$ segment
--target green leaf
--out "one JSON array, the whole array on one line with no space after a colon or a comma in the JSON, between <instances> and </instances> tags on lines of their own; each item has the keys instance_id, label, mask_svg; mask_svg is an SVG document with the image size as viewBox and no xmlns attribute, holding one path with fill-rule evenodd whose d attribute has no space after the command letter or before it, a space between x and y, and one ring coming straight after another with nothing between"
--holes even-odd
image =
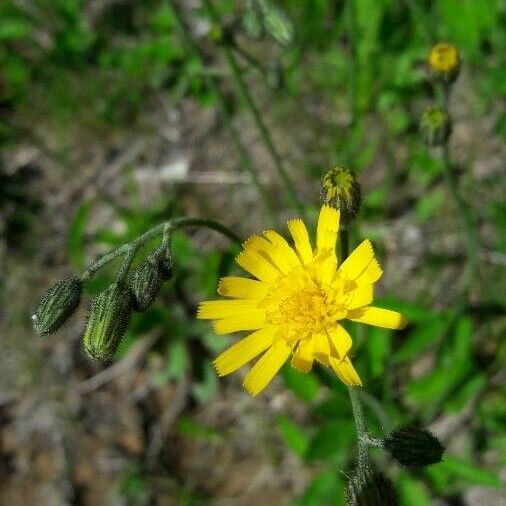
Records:
<instances>
[{"instance_id":1,"label":"green leaf","mask_svg":"<svg viewBox=\"0 0 506 506\"><path fill-rule=\"evenodd\" d=\"M435 319L419 326L415 328L403 342L400 348L393 354L394 362L398 363L410 360L416 357L425 351L434 343L441 334L445 325L441 319Z\"/></svg>"},{"instance_id":2,"label":"green leaf","mask_svg":"<svg viewBox=\"0 0 506 506\"><path fill-rule=\"evenodd\" d=\"M197 422L189 417L183 415L177 422L176 426L179 433L185 436L189 437L193 439L212 440L221 439L222 437L221 433L216 429L212 427L206 426Z\"/></svg>"},{"instance_id":3,"label":"green leaf","mask_svg":"<svg viewBox=\"0 0 506 506\"><path fill-rule=\"evenodd\" d=\"M413 479L405 473L402 473L398 479L397 486L401 506L431 506L431 499L425 487L419 482Z\"/></svg>"},{"instance_id":4,"label":"green leaf","mask_svg":"<svg viewBox=\"0 0 506 506\"><path fill-rule=\"evenodd\" d=\"M501 485L501 481L497 474L493 472L477 466L469 462L450 456L446 456L443 461L438 465L436 470L439 472L445 472L457 478L460 478L469 483L477 484L485 486L498 487Z\"/></svg>"},{"instance_id":5,"label":"green leaf","mask_svg":"<svg viewBox=\"0 0 506 506\"><path fill-rule=\"evenodd\" d=\"M462 386L453 394L451 398L446 404L446 409L457 414L465 405L471 399L486 387L487 382L487 378L485 374L478 374Z\"/></svg>"},{"instance_id":6,"label":"green leaf","mask_svg":"<svg viewBox=\"0 0 506 506\"><path fill-rule=\"evenodd\" d=\"M282 376L287 387L292 390L297 397L303 401L310 402L315 399L319 387L319 383L312 373L303 373L299 371L287 364L282 371Z\"/></svg>"},{"instance_id":7,"label":"green leaf","mask_svg":"<svg viewBox=\"0 0 506 506\"><path fill-rule=\"evenodd\" d=\"M381 376L384 370L387 357L390 355L391 345L391 340L392 332L386 329L372 327L368 331L366 351L368 355L372 378Z\"/></svg>"},{"instance_id":8,"label":"green leaf","mask_svg":"<svg viewBox=\"0 0 506 506\"><path fill-rule=\"evenodd\" d=\"M216 373L211 363L206 361L203 365L203 378L201 382L193 385L192 389L192 393L194 397L198 402L203 403L210 401L214 396L217 390L218 385L218 381Z\"/></svg>"},{"instance_id":9,"label":"green leaf","mask_svg":"<svg viewBox=\"0 0 506 506\"><path fill-rule=\"evenodd\" d=\"M292 422L286 415L279 415L276 421L276 424L287 446L293 450L299 457L303 457L309 444L307 436L301 431L299 427Z\"/></svg>"},{"instance_id":10,"label":"green leaf","mask_svg":"<svg viewBox=\"0 0 506 506\"><path fill-rule=\"evenodd\" d=\"M347 456L347 448L353 433L353 425L351 421L340 420L342 421L329 421L322 424L312 439L304 457L309 461L324 459L331 459L334 463L344 462Z\"/></svg>"},{"instance_id":11,"label":"green leaf","mask_svg":"<svg viewBox=\"0 0 506 506\"><path fill-rule=\"evenodd\" d=\"M344 498L344 489L342 481L335 470L331 469L316 476L307 488L301 497L290 503L290 506L342 506Z\"/></svg>"},{"instance_id":12,"label":"green leaf","mask_svg":"<svg viewBox=\"0 0 506 506\"><path fill-rule=\"evenodd\" d=\"M81 204L76 213L70 227L67 247L68 245L68 251L71 263L77 268L83 267L85 259L84 245L85 231L89 213L92 206L92 201L86 201Z\"/></svg>"}]
</instances>

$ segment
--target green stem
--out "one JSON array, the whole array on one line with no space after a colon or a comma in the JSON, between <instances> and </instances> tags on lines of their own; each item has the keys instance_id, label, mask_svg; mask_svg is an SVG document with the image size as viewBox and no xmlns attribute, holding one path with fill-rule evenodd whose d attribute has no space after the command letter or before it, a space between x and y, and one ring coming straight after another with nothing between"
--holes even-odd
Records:
<instances>
[{"instance_id":1,"label":"green stem","mask_svg":"<svg viewBox=\"0 0 506 506\"><path fill-rule=\"evenodd\" d=\"M221 47L227 62L229 66L236 85L245 103L251 114L262 139L268 150L274 163L280 177L285 185L290 203L300 214L304 218L305 212L303 205L299 199L294 185L275 146L269 131L266 126L247 86L234 54L228 45L223 44ZM203 3L206 8L211 19L214 23L219 24L219 18L211 0L203 0Z\"/></svg>"},{"instance_id":2,"label":"green stem","mask_svg":"<svg viewBox=\"0 0 506 506\"><path fill-rule=\"evenodd\" d=\"M348 387L354 420L357 434L358 454L358 467L363 468L368 464L369 458L368 451L369 437L366 429L364 417L357 387ZM343 261L348 256L349 248L349 238L348 229L343 228L339 231L340 239L341 261Z\"/></svg>"},{"instance_id":3,"label":"green stem","mask_svg":"<svg viewBox=\"0 0 506 506\"><path fill-rule=\"evenodd\" d=\"M102 267L116 258L123 255L127 256L118 276L125 276L124 272L128 273L128 270L138 249L153 239L162 234L166 237L167 235L180 228L195 226L208 228L222 234L230 240L240 245L242 244L242 240L232 231L225 226L213 220L189 217L181 217L158 225L146 232L130 243L121 246L99 257L82 272L81 279L84 281L92 276Z\"/></svg>"},{"instance_id":4,"label":"green stem","mask_svg":"<svg viewBox=\"0 0 506 506\"><path fill-rule=\"evenodd\" d=\"M365 422L357 387L348 387L356 429L358 442L358 467L362 468L366 467L369 461L368 448L369 442L368 444L369 439L367 431L365 426Z\"/></svg>"},{"instance_id":5,"label":"green stem","mask_svg":"<svg viewBox=\"0 0 506 506\"><path fill-rule=\"evenodd\" d=\"M241 141L237 132L233 125L226 99L223 95L216 79L213 75L205 74L203 78L216 97L225 128L231 139L238 154L241 165L249 174L264 204L266 210L272 222L276 223L276 214L268 193L260 179L259 172ZM193 39L183 19L179 9L174 0L168 0L169 5L173 11L178 24L187 44L204 67L205 64L200 49Z\"/></svg>"}]
</instances>

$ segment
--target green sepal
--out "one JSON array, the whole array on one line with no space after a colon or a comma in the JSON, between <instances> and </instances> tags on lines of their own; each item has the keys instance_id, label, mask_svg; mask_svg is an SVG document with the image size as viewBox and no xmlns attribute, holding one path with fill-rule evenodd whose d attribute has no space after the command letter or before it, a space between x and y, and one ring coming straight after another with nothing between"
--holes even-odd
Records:
<instances>
[{"instance_id":1,"label":"green sepal","mask_svg":"<svg viewBox=\"0 0 506 506\"><path fill-rule=\"evenodd\" d=\"M441 462L444 451L444 447L441 443L431 432L426 429L410 426L396 428L388 437L383 440L383 446L398 463L405 467L423 467L435 464Z\"/></svg>"},{"instance_id":2,"label":"green sepal","mask_svg":"<svg viewBox=\"0 0 506 506\"><path fill-rule=\"evenodd\" d=\"M130 291L124 283L117 282L110 285L92 300L85 330L83 337L83 347L86 353L92 358L99 360L105 360L111 358L115 353L123 337L127 327L131 313L132 305L132 299Z\"/></svg>"},{"instance_id":3,"label":"green sepal","mask_svg":"<svg viewBox=\"0 0 506 506\"><path fill-rule=\"evenodd\" d=\"M32 316L33 328L39 335L44 336L51 334L58 330L75 311L79 305L81 299L82 289L82 283L80 279L74 276L72 276L58 281L44 293L35 310Z\"/></svg>"}]
</instances>

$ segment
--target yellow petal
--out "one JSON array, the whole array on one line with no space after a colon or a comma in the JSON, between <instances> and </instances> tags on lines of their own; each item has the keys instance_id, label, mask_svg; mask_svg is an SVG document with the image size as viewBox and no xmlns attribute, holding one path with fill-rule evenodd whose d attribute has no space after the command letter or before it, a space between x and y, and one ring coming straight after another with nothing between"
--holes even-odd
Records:
<instances>
[{"instance_id":1,"label":"yellow petal","mask_svg":"<svg viewBox=\"0 0 506 506\"><path fill-rule=\"evenodd\" d=\"M347 318L353 321L390 329L401 329L405 327L407 323L407 321L403 315L397 312L385 309L370 306L365 308L349 311L347 315Z\"/></svg>"},{"instance_id":2,"label":"yellow petal","mask_svg":"<svg viewBox=\"0 0 506 506\"><path fill-rule=\"evenodd\" d=\"M328 330L328 335L331 346L331 356L336 356L337 358L342 359L348 354L352 346L352 339L348 332L340 325L336 324L335 326ZM332 353L333 350L336 353Z\"/></svg>"},{"instance_id":3,"label":"yellow petal","mask_svg":"<svg viewBox=\"0 0 506 506\"><path fill-rule=\"evenodd\" d=\"M357 284L370 284L374 283L379 280L383 272L377 260L373 258L366 268L355 280Z\"/></svg>"},{"instance_id":4,"label":"yellow petal","mask_svg":"<svg viewBox=\"0 0 506 506\"><path fill-rule=\"evenodd\" d=\"M242 315L247 315L258 309L258 301L240 300L216 300L214 301L205 301L200 303L197 314L197 319L215 319L239 316Z\"/></svg>"},{"instance_id":5,"label":"yellow petal","mask_svg":"<svg viewBox=\"0 0 506 506\"><path fill-rule=\"evenodd\" d=\"M320 211L317 229L317 250L322 251L325 249L329 249L334 252L336 247L337 235L339 227L340 216L340 212L337 210L328 206L324 205Z\"/></svg>"},{"instance_id":6,"label":"yellow petal","mask_svg":"<svg viewBox=\"0 0 506 506\"><path fill-rule=\"evenodd\" d=\"M315 333L311 338L313 346L313 356L320 361L325 363L329 359L327 358L330 354L331 350L329 342L329 338L326 334L322 333Z\"/></svg>"},{"instance_id":7,"label":"yellow petal","mask_svg":"<svg viewBox=\"0 0 506 506\"><path fill-rule=\"evenodd\" d=\"M332 368L338 377L348 386L362 386L362 382L359 376L348 357L341 361L330 356L330 364Z\"/></svg>"},{"instance_id":8,"label":"yellow petal","mask_svg":"<svg viewBox=\"0 0 506 506\"><path fill-rule=\"evenodd\" d=\"M213 324L214 330L216 334L221 335L244 330L256 330L266 326L265 317L265 311L261 309L257 309L247 314L229 317L217 320Z\"/></svg>"},{"instance_id":9,"label":"yellow petal","mask_svg":"<svg viewBox=\"0 0 506 506\"><path fill-rule=\"evenodd\" d=\"M282 273L286 274L292 268L286 257L277 247L263 237L254 235L247 240L244 244L245 251L254 251L264 258Z\"/></svg>"},{"instance_id":10,"label":"yellow petal","mask_svg":"<svg viewBox=\"0 0 506 506\"><path fill-rule=\"evenodd\" d=\"M231 277L225 277L221 279L218 288L218 292L220 295L230 297L242 299L255 300L263 299L267 294L269 287L267 284L260 281L246 278L229 276Z\"/></svg>"},{"instance_id":11,"label":"yellow petal","mask_svg":"<svg viewBox=\"0 0 506 506\"><path fill-rule=\"evenodd\" d=\"M309 236L305 225L302 220L298 219L288 220L288 227L291 234L294 240L296 250L303 264L307 264L313 260L312 248L309 240Z\"/></svg>"},{"instance_id":12,"label":"yellow petal","mask_svg":"<svg viewBox=\"0 0 506 506\"><path fill-rule=\"evenodd\" d=\"M349 280L356 280L366 269L374 257L374 253L371 242L366 238L344 261L338 271L340 276Z\"/></svg>"},{"instance_id":13,"label":"yellow petal","mask_svg":"<svg viewBox=\"0 0 506 506\"><path fill-rule=\"evenodd\" d=\"M245 270L260 280L269 283L274 282L280 275L279 271L267 260L256 252L249 250L245 250L236 257L236 262Z\"/></svg>"},{"instance_id":14,"label":"yellow petal","mask_svg":"<svg viewBox=\"0 0 506 506\"><path fill-rule=\"evenodd\" d=\"M290 354L291 350L284 340L279 340L271 347L262 356L247 374L244 380L243 385L248 392L254 397L265 388L286 361Z\"/></svg>"},{"instance_id":15,"label":"yellow petal","mask_svg":"<svg viewBox=\"0 0 506 506\"><path fill-rule=\"evenodd\" d=\"M307 340L300 341L295 352L294 353L291 362L292 367L300 371L305 373L309 372L312 368L313 362L313 348L311 340L307 339Z\"/></svg>"},{"instance_id":16,"label":"yellow petal","mask_svg":"<svg viewBox=\"0 0 506 506\"><path fill-rule=\"evenodd\" d=\"M271 346L273 339L278 327L270 327L265 327L249 335L232 346L219 355L213 362L220 377L232 373L241 367Z\"/></svg>"},{"instance_id":17,"label":"yellow petal","mask_svg":"<svg viewBox=\"0 0 506 506\"><path fill-rule=\"evenodd\" d=\"M373 288L372 284L363 284L365 285L360 285L355 289L346 294L346 309L351 310L363 307L368 305L372 303L373 299Z\"/></svg>"},{"instance_id":18,"label":"yellow petal","mask_svg":"<svg viewBox=\"0 0 506 506\"><path fill-rule=\"evenodd\" d=\"M264 235L280 252L285 258L291 267L295 267L301 265L300 260L297 255L293 249L288 243L280 234L273 230L265 230Z\"/></svg>"}]
</instances>

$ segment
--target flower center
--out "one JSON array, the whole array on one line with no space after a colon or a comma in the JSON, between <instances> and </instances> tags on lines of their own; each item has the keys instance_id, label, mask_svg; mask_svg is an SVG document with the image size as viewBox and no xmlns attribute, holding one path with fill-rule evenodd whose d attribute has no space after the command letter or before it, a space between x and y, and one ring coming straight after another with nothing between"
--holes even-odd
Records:
<instances>
[{"instance_id":1,"label":"flower center","mask_svg":"<svg viewBox=\"0 0 506 506\"><path fill-rule=\"evenodd\" d=\"M320 283L308 272L298 268L295 272L290 273L273 286L262 305L266 307L267 323L280 326L283 339L293 342L309 337L313 334L320 332L333 325L336 321L345 317L346 313L344 305L344 287L338 281L331 286Z\"/></svg>"}]
</instances>

